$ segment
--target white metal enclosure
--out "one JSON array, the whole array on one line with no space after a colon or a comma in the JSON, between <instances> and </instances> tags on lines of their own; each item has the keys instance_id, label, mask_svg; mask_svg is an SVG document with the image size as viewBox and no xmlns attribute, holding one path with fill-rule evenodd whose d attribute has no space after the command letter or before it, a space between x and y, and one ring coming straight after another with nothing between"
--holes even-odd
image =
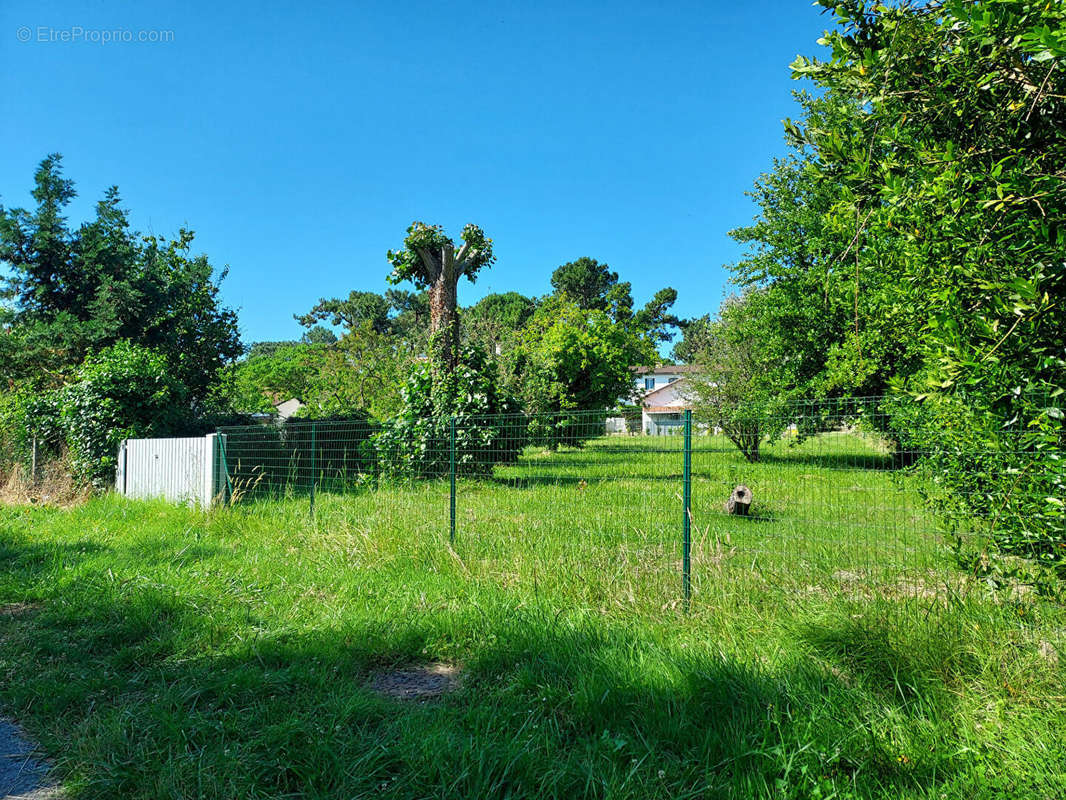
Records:
<instances>
[{"instance_id":1,"label":"white metal enclosure","mask_svg":"<svg viewBox=\"0 0 1066 800\"><path fill-rule=\"evenodd\" d=\"M220 489L217 475L218 453L218 434L210 434L204 437L182 438L135 439L124 440L119 449L116 473L116 492L132 498L143 499L160 498L175 502L181 502L206 508L210 507Z\"/></svg>"}]
</instances>

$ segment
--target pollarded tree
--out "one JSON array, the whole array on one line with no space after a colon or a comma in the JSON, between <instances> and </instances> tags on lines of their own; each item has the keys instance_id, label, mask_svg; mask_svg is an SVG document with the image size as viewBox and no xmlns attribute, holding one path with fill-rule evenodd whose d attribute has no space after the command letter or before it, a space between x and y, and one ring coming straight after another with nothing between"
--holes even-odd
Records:
<instances>
[{"instance_id":1,"label":"pollarded tree","mask_svg":"<svg viewBox=\"0 0 1066 800\"><path fill-rule=\"evenodd\" d=\"M449 374L457 364L459 337L459 321L457 307L457 287L459 279L464 276L473 282L478 272L495 261L491 242L477 225L468 224L464 227L461 236L463 244L457 249L453 240L445 234L443 228L416 221L408 228L403 249L396 251L389 250L386 256L394 268L387 281L394 284L410 279L417 288L429 290L430 324L430 336L435 348L435 359Z\"/></svg>"}]
</instances>

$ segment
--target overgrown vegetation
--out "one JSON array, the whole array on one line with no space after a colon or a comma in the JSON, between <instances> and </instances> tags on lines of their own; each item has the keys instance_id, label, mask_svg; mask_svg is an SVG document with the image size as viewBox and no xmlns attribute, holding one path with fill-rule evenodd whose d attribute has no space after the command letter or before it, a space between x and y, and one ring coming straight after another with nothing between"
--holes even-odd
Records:
<instances>
[{"instance_id":1,"label":"overgrown vegetation","mask_svg":"<svg viewBox=\"0 0 1066 800\"><path fill-rule=\"evenodd\" d=\"M996 549L980 556L992 573L1012 572L1019 554L1062 576L1066 564L1063 454L1066 436L1062 399L1066 390L1066 230L1060 225L1066 198L1066 7L1023 0L879 4L838 0L821 0L839 22L822 42L828 49L826 59L798 58L793 74L815 82L819 96L799 95L804 118L785 125L792 152L758 180L752 195L760 211L753 225L732 232L751 251L732 269L744 297L724 309L720 320L686 328L685 354L708 362L724 396L750 396L757 415L766 402L906 393L920 402L894 418L887 431L936 478L934 500L949 525L960 530L986 524L996 528ZM742 437L740 444L751 455L755 448Z\"/></svg>"},{"instance_id":2,"label":"overgrown vegetation","mask_svg":"<svg viewBox=\"0 0 1066 800\"><path fill-rule=\"evenodd\" d=\"M303 498L220 508L206 514L161 504L101 498L73 510L0 508L0 700L42 744L74 796L333 797L892 798L988 797L1047 798L1066 793L1061 694L1063 611L1028 593L1003 592L998 603L944 562L933 520L920 499L888 469L892 455L875 439L828 434L791 449L783 443L765 447L760 464L750 465L722 438L698 437L694 463L693 603L688 615L680 609L679 451L656 440L589 441L582 450L532 449L488 479L460 481L456 546L448 548L447 490L436 480L339 496L321 493L313 520ZM379 696L370 686L383 670L436 661L459 667L460 689L434 702L403 702ZM756 491L757 519L724 515L720 502L739 476Z\"/></svg>"},{"instance_id":3,"label":"overgrown vegetation","mask_svg":"<svg viewBox=\"0 0 1066 800\"><path fill-rule=\"evenodd\" d=\"M0 280L0 380L5 392L0 408L4 468L28 467L34 440L41 460L69 455L74 479L99 484L111 482L116 443L123 437L165 434L210 425L208 418L223 409L215 397L220 370L241 352L235 313L221 304L217 293L225 271L216 276L206 256L191 255L193 232L182 229L173 240L132 232L116 186L107 190L92 219L72 229L64 213L75 194L74 183L62 175L60 155L49 155L35 173L34 209L0 207L0 263L6 268Z\"/></svg>"}]
</instances>

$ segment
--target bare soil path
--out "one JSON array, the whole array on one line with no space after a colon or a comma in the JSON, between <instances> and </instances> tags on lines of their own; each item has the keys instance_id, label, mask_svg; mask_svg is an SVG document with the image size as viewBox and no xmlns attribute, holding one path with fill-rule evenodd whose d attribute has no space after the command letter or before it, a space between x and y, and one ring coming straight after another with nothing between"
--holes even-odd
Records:
<instances>
[{"instance_id":1,"label":"bare soil path","mask_svg":"<svg viewBox=\"0 0 1066 800\"><path fill-rule=\"evenodd\" d=\"M61 796L59 790L50 778L48 765L39 755L34 746L25 736L15 724L5 719L0 719L0 798L7 800L57 800Z\"/></svg>"}]
</instances>

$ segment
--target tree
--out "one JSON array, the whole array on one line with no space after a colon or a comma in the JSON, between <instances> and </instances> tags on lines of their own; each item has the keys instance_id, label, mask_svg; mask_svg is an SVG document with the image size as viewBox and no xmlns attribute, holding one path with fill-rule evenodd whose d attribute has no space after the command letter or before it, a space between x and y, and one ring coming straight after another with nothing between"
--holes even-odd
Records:
<instances>
[{"instance_id":1,"label":"tree","mask_svg":"<svg viewBox=\"0 0 1066 800\"><path fill-rule=\"evenodd\" d=\"M58 392L59 422L69 449L75 475L99 487L113 483L117 446L125 438L178 435L192 426L188 413L187 389L175 378L166 357L149 349L126 342L119 342L91 356L79 367L74 381Z\"/></svg>"},{"instance_id":2,"label":"tree","mask_svg":"<svg viewBox=\"0 0 1066 800\"><path fill-rule=\"evenodd\" d=\"M460 474L491 474L494 464L514 462L525 443L524 422L515 415L517 405L504 388L499 378L496 365L482 349L466 344L458 350L455 367L449 371L439 370L430 362L419 362L414 366L401 390L399 408L396 414L375 437L378 461L386 475L399 478L431 478L449 474L451 463L453 424L455 433L456 471Z\"/></svg>"},{"instance_id":3,"label":"tree","mask_svg":"<svg viewBox=\"0 0 1066 800\"><path fill-rule=\"evenodd\" d=\"M673 359L684 364L696 364L702 353L710 344L709 338L713 329L713 324L709 313L699 317L681 322L682 339L675 344L671 352Z\"/></svg>"},{"instance_id":4,"label":"tree","mask_svg":"<svg viewBox=\"0 0 1066 800\"><path fill-rule=\"evenodd\" d=\"M608 294L612 289L616 290L615 302L625 305L623 297L628 294L629 284L619 285L619 274L610 270L608 265L588 257L582 257L562 265L552 272L551 284L557 296L568 298L581 309L606 311L609 303ZM631 298L628 304L631 310Z\"/></svg>"},{"instance_id":5,"label":"tree","mask_svg":"<svg viewBox=\"0 0 1066 800\"><path fill-rule=\"evenodd\" d=\"M276 341L263 341L253 342L248 348L246 356L246 360L250 360L262 356L269 356L273 355L283 348L295 346L306 342L294 340L280 340Z\"/></svg>"},{"instance_id":6,"label":"tree","mask_svg":"<svg viewBox=\"0 0 1066 800\"><path fill-rule=\"evenodd\" d=\"M35 186L31 195L38 205L34 213L23 209L0 210L0 258L12 273L4 278L3 298L10 301L26 315L36 314L49 315L70 308L69 293L77 281L73 266L73 237L63 213L66 206L76 196L73 181L62 177L62 155L52 154L42 160L34 176Z\"/></svg>"},{"instance_id":7,"label":"tree","mask_svg":"<svg viewBox=\"0 0 1066 800\"><path fill-rule=\"evenodd\" d=\"M759 462L762 441L780 432L783 426L782 417L778 412L782 399L778 384L781 375L774 373L769 355L761 343L766 318L760 307L768 297L757 290L740 297L731 297L724 302L720 312L720 319L708 326L702 349L697 356L704 369L690 380L698 415L723 432L738 448L748 462Z\"/></svg>"},{"instance_id":8,"label":"tree","mask_svg":"<svg viewBox=\"0 0 1066 800\"><path fill-rule=\"evenodd\" d=\"M459 279L464 276L473 283L481 269L491 266L495 259L491 242L477 225L467 224L460 235L463 243L457 250L454 241L446 236L441 226L432 226L416 221L408 228L403 249L396 251L389 250L386 256L394 269L387 280L394 284L409 280L417 287L429 289L430 336L435 345L434 357L439 366L449 372L456 367L459 342L459 320L457 308L457 288Z\"/></svg>"},{"instance_id":9,"label":"tree","mask_svg":"<svg viewBox=\"0 0 1066 800\"><path fill-rule=\"evenodd\" d=\"M656 292L652 299L641 309L637 311L633 318L635 326L655 345L669 341L673 336L673 329L680 327L681 321L671 310L678 297L677 291L671 287L667 287Z\"/></svg>"},{"instance_id":10,"label":"tree","mask_svg":"<svg viewBox=\"0 0 1066 800\"><path fill-rule=\"evenodd\" d=\"M536 301L517 292L509 292L501 294L489 294L473 306L462 310L463 329L467 339L477 342L490 353L497 347L503 348L527 322L536 308Z\"/></svg>"},{"instance_id":11,"label":"tree","mask_svg":"<svg viewBox=\"0 0 1066 800\"><path fill-rule=\"evenodd\" d=\"M430 319L428 292L424 291L416 292L391 288L386 290L385 296L393 313L391 320L392 331L398 336L413 344L420 343L424 346Z\"/></svg>"},{"instance_id":12,"label":"tree","mask_svg":"<svg viewBox=\"0 0 1066 800\"><path fill-rule=\"evenodd\" d=\"M0 293L9 303L2 316L9 333L0 349L0 377L10 382L28 382L43 388L64 384L85 356L124 340L151 348L167 359L171 371L187 388L194 405L208 396L222 366L241 354L236 314L220 302L219 287L226 270L216 275L206 256L190 254L194 233L183 228L174 239L139 235L131 230L116 187L110 187L96 207L95 217L71 231L63 212L75 194L72 181L62 177L60 155L44 158L35 176L36 210L0 208L0 261L7 269L0 281Z\"/></svg>"},{"instance_id":13,"label":"tree","mask_svg":"<svg viewBox=\"0 0 1066 800\"><path fill-rule=\"evenodd\" d=\"M275 349L264 349L233 365L229 370L230 402L235 410L242 413L273 413L278 402L294 398L306 402L312 383L324 367L330 347L322 344L310 345L295 342L288 344L283 343Z\"/></svg>"},{"instance_id":14,"label":"tree","mask_svg":"<svg viewBox=\"0 0 1066 800\"><path fill-rule=\"evenodd\" d=\"M379 419L390 418L401 410L401 390L419 354L410 343L398 336L377 331L369 321L349 331L335 345L322 349L315 359L316 369L307 376L300 398L306 406L298 413L301 417L321 418L339 418L366 415Z\"/></svg>"},{"instance_id":15,"label":"tree","mask_svg":"<svg viewBox=\"0 0 1066 800\"><path fill-rule=\"evenodd\" d=\"M374 292L352 290L346 299L334 298L329 299L323 298L306 314L293 316L301 325L310 328L316 324L325 321L334 326L338 326L350 330L369 323L378 333L384 333L390 330L389 318L390 304L386 297Z\"/></svg>"},{"instance_id":16,"label":"tree","mask_svg":"<svg viewBox=\"0 0 1066 800\"><path fill-rule=\"evenodd\" d=\"M321 325L314 325L307 330L305 334L301 337L301 343L306 344L320 344L331 345L337 343L338 339L335 333L331 330Z\"/></svg>"},{"instance_id":17,"label":"tree","mask_svg":"<svg viewBox=\"0 0 1066 800\"><path fill-rule=\"evenodd\" d=\"M670 311L677 299L677 291L669 287L659 290L647 304L635 313L631 282L620 282L618 273L610 270L607 265L587 256L562 265L553 272L551 279L555 297L573 302L581 309L605 311L614 321L632 323L655 346L672 338L674 329L680 325L680 320Z\"/></svg>"},{"instance_id":18,"label":"tree","mask_svg":"<svg viewBox=\"0 0 1066 800\"><path fill-rule=\"evenodd\" d=\"M780 390L831 396L887 391L908 392L919 402L888 405L893 435L914 451L926 453L945 519L970 528L983 519L996 546L1066 572L1065 511L1055 500L1065 491L1059 454L1066 443L1066 416L1058 399L1066 390L1066 236L1059 220L1066 196L1060 165L1066 162L1066 9L1060 4L986 1L871 5L849 0L821 0L839 19L839 28L826 34L827 60L797 58L792 72L817 83L819 99L803 97L804 119L785 124L794 155L777 164L755 187L762 217L736 235L754 247L736 269L740 284L769 298L761 304L759 350L790 355L779 380Z\"/></svg>"},{"instance_id":19,"label":"tree","mask_svg":"<svg viewBox=\"0 0 1066 800\"><path fill-rule=\"evenodd\" d=\"M630 323L613 321L604 310L583 309L571 301L553 298L539 307L521 333L510 358L512 380L526 409L535 414L579 409L596 410L611 407L628 394L632 384L631 367L636 364L652 363L655 359L654 347Z\"/></svg>"}]
</instances>

